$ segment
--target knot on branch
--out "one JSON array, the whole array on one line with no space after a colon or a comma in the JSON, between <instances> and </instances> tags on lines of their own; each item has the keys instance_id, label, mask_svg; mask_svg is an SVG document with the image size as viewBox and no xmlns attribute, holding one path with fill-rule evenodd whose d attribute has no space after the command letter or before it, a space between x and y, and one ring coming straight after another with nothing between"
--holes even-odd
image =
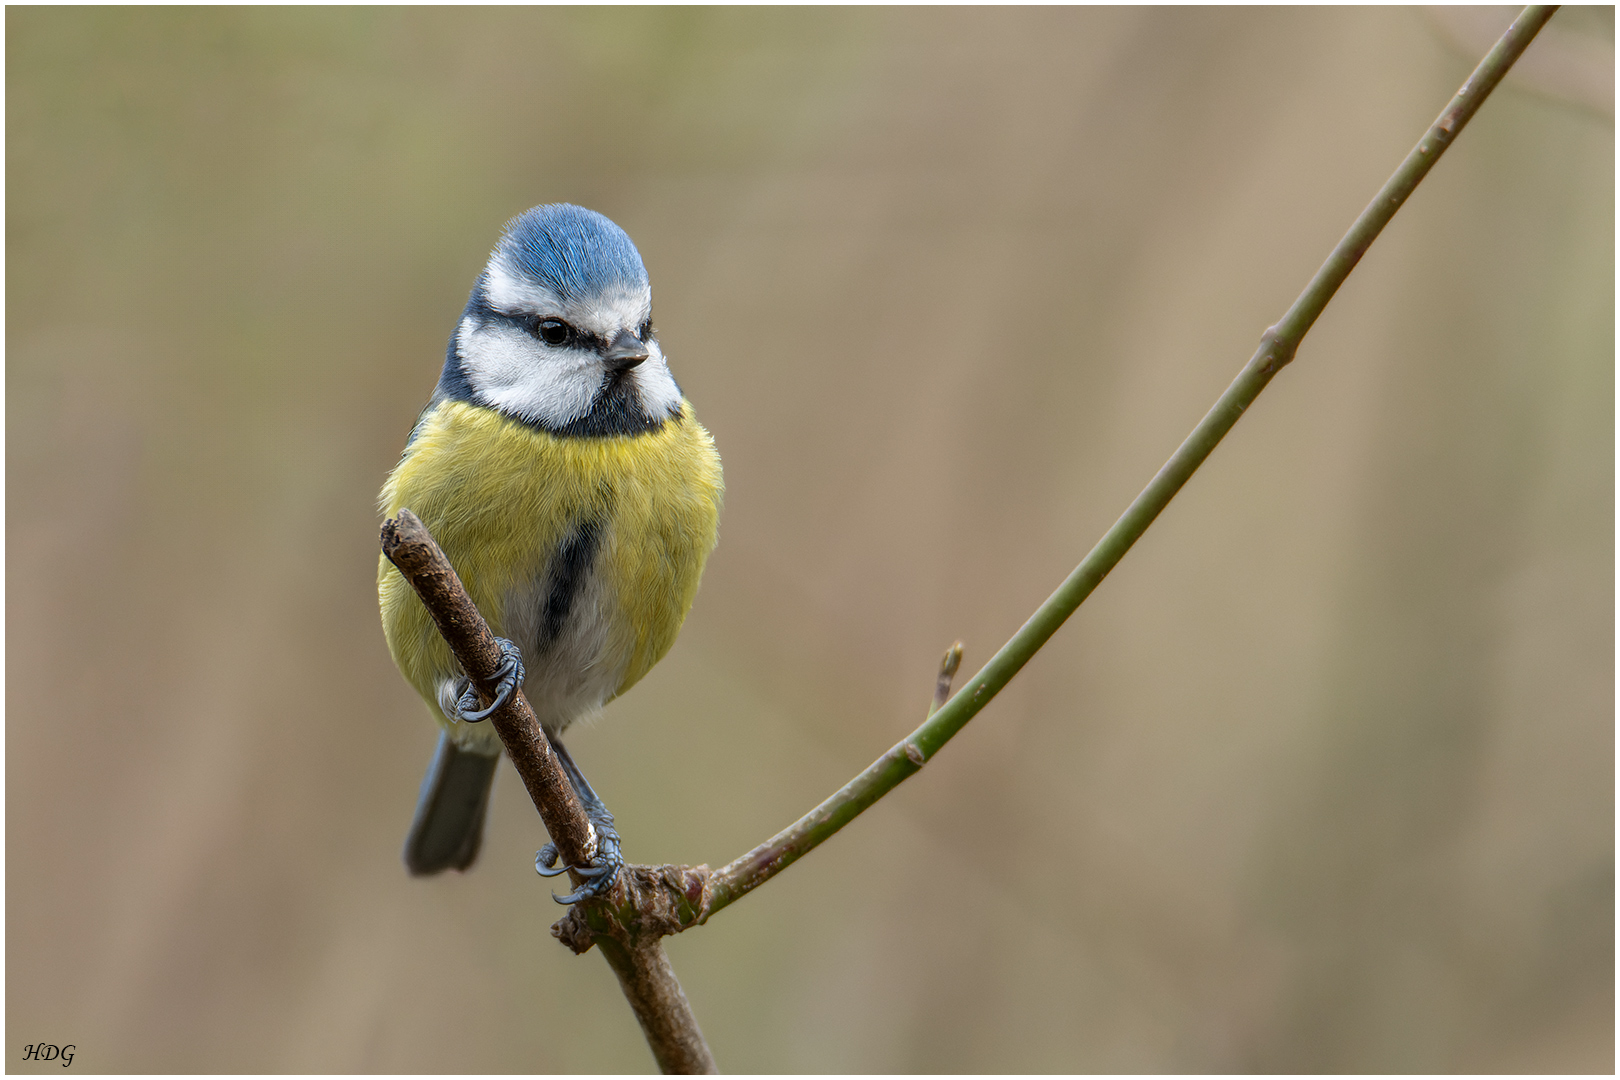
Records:
<instances>
[{"instance_id":1,"label":"knot on branch","mask_svg":"<svg viewBox=\"0 0 1620 1080\"><path fill-rule=\"evenodd\" d=\"M603 934L629 946L677 934L708 919L712 901L712 872L706 864L695 867L676 865L626 865L620 873L618 882L606 897L576 904L551 929L552 935L577 954L584 954Z\"/></svg>"},{"instance_id":2,"label":"knot on branch","mask_svg":"<svg viewBox=\"0 0 1620 1080\"><path fill-rule=\"evenodd\" d=\"M1259 350L1251 363L1252 367L1258 360L1261 373L1270 376L1294 360L1300 341L1300 334L1296 333L1285 334L1280 323L1270 326L1262 336Z\"/></svg>"}]
</instances>

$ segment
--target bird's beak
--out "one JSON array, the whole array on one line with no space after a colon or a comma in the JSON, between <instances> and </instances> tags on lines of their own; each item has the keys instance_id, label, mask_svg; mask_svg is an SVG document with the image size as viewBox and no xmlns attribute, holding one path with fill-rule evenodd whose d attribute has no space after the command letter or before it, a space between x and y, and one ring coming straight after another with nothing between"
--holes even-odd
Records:
<instances>
[{"instance_id":1,"label":"bird's beak","mask_svg":"<svg viewBox=\"0 0 1620 1080\"><path fill-rule=\"evenodd\" d=\"M634 368L649 357L649 353L645 345L629 330L621 330L612 341L603 356L604 363L610 373L619 374Z\"/></svg>"}]
</instances>

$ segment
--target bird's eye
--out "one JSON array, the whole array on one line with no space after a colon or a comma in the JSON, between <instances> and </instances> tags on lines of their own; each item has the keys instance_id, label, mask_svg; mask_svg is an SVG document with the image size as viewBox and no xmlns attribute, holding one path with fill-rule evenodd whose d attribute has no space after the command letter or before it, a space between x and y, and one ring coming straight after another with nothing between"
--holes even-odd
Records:
<instances>
[{"instance_id":1,"label":"bird's eye","mask_svg":"<svg viewBox=\"0 0 1620 1080\"><path fill-rule=\"evenodd\" d=\"M653 326L649 319L641 325L637 332L638 338L644 343L650 340L653 333Z\"/></svg>"},{"instance_id":2,"label":"bird's eye","mask_svg":"<svg viewBox=\"0 0 1620 1080\"><path fill-rule=\"evenodd\" d=\"M536 329L538 336L549 345L559 346L567 343L573 335L572 328L564 321L553 318L541 319Z\"/></svg>"}]
</instances>

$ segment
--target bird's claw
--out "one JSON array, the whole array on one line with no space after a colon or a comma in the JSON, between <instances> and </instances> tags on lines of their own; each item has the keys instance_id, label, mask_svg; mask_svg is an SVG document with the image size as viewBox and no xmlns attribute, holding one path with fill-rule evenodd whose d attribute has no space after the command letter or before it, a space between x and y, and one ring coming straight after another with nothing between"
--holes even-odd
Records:
<instances>
[{"instance_id":1,"label":"bird's claw","mask_svg":"<svg viewBox=\"0 0 1620 1080\"><path fill-rule=\"evenodd\" d=\"M549 842L537 852L535 864L536 872L545 877L554 877L567 872L568 866L555 866L559 853L555 843Z\"/></svg>"},{"instance_id":2,"label":"bird's claw","mask_svg":"<svg viewBox=\"0 0 1620 1080\"><path fill-rule=\"evenodd\" d=\"M600 896L612 889L624 864L620 851L620 838L613 826L612 815L604 813L590 815L596 834L596 850L589 864L577 867L557 866L558 852L556 845L549 842L537 852L535 869L541 876L554 877L570 870L586 880L573 892L563 896L553 895L553 899L560 904L569 905Z\"/></svg>"},{"instance_id":3,"label":"bird's claw","mask_svg":"<svg viewBox=\"0 0 1620 1080\"><path fill-rule=\"evenodd\" d=\"M498 670L499 680L495 697L487 708L480 710L478 694L469 680L462 679L464 686L456 705L457 717L461 722L476 723L483 721L503 705L524 681L525 671L520 651L514 643L504 638L495 638L504 658Z\"/></svg>"}]
</instances>

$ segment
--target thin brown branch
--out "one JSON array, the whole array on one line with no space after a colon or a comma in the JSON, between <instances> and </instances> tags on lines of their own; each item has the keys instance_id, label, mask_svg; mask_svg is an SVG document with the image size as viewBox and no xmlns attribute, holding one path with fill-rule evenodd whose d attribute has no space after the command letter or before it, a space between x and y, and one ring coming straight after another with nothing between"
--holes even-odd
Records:
<instances>
[{"instance_id":1,"label":"thin brown branch","mask_svg":"<svg viewBox=\"0 0 1620 1080\"><path fill-rule=\"evenodd\" d=\"M719 1070L701 1032L691 1019L693 1013L657 936L647 936L630 945L609 937L598 938L600 951L619 979L623 991L642 1026L644 1034L662 1072L666 1074L717 1074Z\"/></svg>"},{"instance_id":2,"label":"thin brown branch","mask_svg":"<svg viewBox=\"0 0 1620 1080\"><path fill-rule=\"evenodd\" d=\"M1267 331L1253 359L1183 445L1068 579L953 700L949 695L961 657L960 641L944 655L926 722L798 822L716 872L704 866L627 866L609 896L575 905L552 933L577 953L598 944L620 983L664 1072L718 1071L658 940L703 922L813 849L919 769L1001 690L1113 568L1281 368L1291 361L1304 335L1366 250L1556 8L1531 7L1516 21L1350 231L1283 319ZM430 536L407 509L383 528L384 550L415 587L486 704L492 700L500 654L491 634ZM595 840L522 693L491 717L565 860L576 865L586 860Z\"/></svg>"},{"instance_id":3,"label":"thin brown branch","mask_svg":"<svg viewBox=\"0 0 1620 1080\"><path fill-rule=\"evenodd\" d=\"M579 954L595 943L615 973L659 1065L664 1073L713 1073L718 1071L688 1002L661 947L660 938L696 921L707 908L708 868L626 867L610 897L575 905L552 932ZM427 528L406 508L385 523L380 534L383 552L413 587L486 707L494 700L502 657L494 636ZM501 739L564 862L584 866L594 853L595 834L521 688L488 718Z\"/></svg>"},{"instance_id":4,"label":"thin brown branch","mask_svg":"<svg viewBox=\"0 0 1620 1080\"><path fill-rule=\"evenodd\" d=\"M382 550L418 594L461 667L481 697L481 707L487 708L496 696L502 655L492 632L467 593L451 564L420 520L409 509L401 509L397 519L386 520L381 533ZM526 698L517 691L490 718L565 864L586 865L595 852L594 832Z\"/></svg>"}]
</instances>

